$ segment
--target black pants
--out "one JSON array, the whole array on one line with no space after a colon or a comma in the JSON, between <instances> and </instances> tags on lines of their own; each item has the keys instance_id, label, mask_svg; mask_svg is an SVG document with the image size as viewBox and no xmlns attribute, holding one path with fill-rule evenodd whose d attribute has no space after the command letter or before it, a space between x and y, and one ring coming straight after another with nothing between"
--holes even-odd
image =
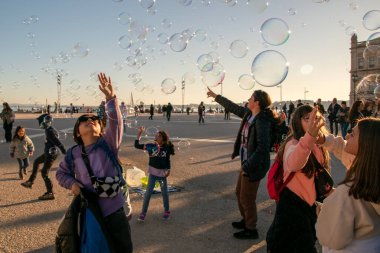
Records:
<instances>
[{"instance_id":1,"label":"black pants","mask_svg":"<svg viewBox=\"0 0 380 253\"><path fill-rule=\"evenodd\" d=\"M316 214L316 205L310 206L297 195L287 188L285 188L280 195L280 199L277 205L274 219L267 233L266 242L267 240L267 252L274 253L317 253L315 246L316 236L315 225L317 217Z\"/></svg>"},{"instance_id":2,"label":"black pants","mask_svg":"<svg viewBox=\"0 0 380 253\"><path fill-rule=\"evenodd\" d=\"M199 120L198 121L200 125L201 121L204 125L204 118L203 114L199 114Z\"/></svg>"},{"instance_id":3,"label":"black pants","mask_svg":"<svg viewBox=\"0 0 380 253\"><path fill-rule=\"evenodd\" d=\"M8 124L9 123L4 122L3 126L5 133L5 138L6 142L11 142L12 138L12 134L13 122Z\"/></svg>"},{"instance_id":4,"label":"black pants","mask_svg":"<svg viewBox=\"0 0 380 253\"><path fill-rule=\"evenodd\" d=\"M335 135L336 136L338 135L338 122L335 120L329 120L330 124L330 129L331 133ZM333 129L334 127L334 123L335 125L335 134L334 133L334 129Z\"/></svg>"},{"instance_id":5,"label":"black pants","mask_svg":"<svg viewBox=\"0 0 380 253\"><path fill-rule=\"evenodd\" d=\"M52 193L52 190L53 186L51 181L48 176L48 174L52 166L54 161L56 158L56 156L54 156L42 154L34 160L32 173L28 181L32 182L33 183L36 178L38 170L39 164L43 163L43 166L41 171L41 175L44 181L47 191L47 192Z\"/></svg>"},{"instance_id":6,"label":"black pants","mask_svg":"<svg viewBox=\"0 0 380 253\"><path fill-rule=\"evenodd\" d=\"M123 209L122 209L106 217L105 218L105 223L110 236L113 243L114 248L116 251L116 253L129 253L133 252L133 246L131 236L131 232L128 220L125 213Z\"/></svg>"},{"instance_id":7,"label":"black pants","mask_svg":"<svg viewBox=\"0 0 380 253\"><path fill-rule=\"evenodd\" d=\"M167 116L166 114L167 118L167 120L170 121L171 116L171 112L167 112Z\"/></svg>"}]
</instances>

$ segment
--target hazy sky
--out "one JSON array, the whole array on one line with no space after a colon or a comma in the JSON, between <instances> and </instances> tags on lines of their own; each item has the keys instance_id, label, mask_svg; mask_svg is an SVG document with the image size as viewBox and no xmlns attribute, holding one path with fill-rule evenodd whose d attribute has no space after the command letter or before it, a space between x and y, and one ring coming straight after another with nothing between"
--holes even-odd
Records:
<instances>
[{"instance_id":1,"label":"hazy sky","mask_svg":"<svg viewBox=\"0 0 380 253\"><path fill-rule=\"evenodd\" d=\"M111 76L118 87L117 95L129 104L131 91L135 101L140 100L146 103L167 103L182 104L181 83L184 73L191 73L195 78L195 83L186 82L185 104L212 101L205 96L205 84L200 80L201 72L196 65L199 55L215 52L220 56L219 62L224 68L223 94L234 101L241 102L249 97L254 89L263 89L269 92L273 101L280 101L280 89L276 87L267 88L256 84L252 90L244 90L239 87L238 80L241 75L251 73L251 65L256 56L267 49L280 52L289 63L289 71L282 85L283 100L304 98L304 89L308 89L307 98L329 100L335 97L348 101L350 75L350 37L353 30L357 31L359 41L366 40L374 31L366 30L362 24L364 13L380 8L379 0L332 0L322 3L317 0L247 0L238 0L234 6L233 1L219 0L202 1L198 0L157 0L151 8L147 9L153 2L148 0L60 0L1 0L0 5L0 99L12 103L45 103L46 98L51 105L57 98L56 74L59 69L66 73L62 78L62 104L76 104L97 105L102 98L94 93L96 82L91 79L92 73L102 71ZM200 29L208 33L204 42L200 32L188 42L186 49L175 53L168 44L163 44L157 39L160 33L166 33L169 37L187 29L194 32ZM281 41L280 34L284 31L271 25L264 30L269 42L282 41L276 46L265 44L259 29L265 21L272 18L278 18L284 20L291 31L288 39ZM249 49L245 57L237 58L229 52L230 44L236 40L244 41ZM174 79L177 88L171 95L161 91L161 82L168 78ZM119 38L125 35L133 41L129 50L121 48L118 44ZM88 55L80 51L78 56L72 55L73 48L78 42L90 49ZM270 71L276 71L276 62L271 63L258 76L272 76ZM137 48L141 48L136 61L147 62L141 66L130 66ZM120 24L117 17L122 13L129 14L131 19L122 19L126 24ZM136 88L131 76L136 73L142 77ZM217 93L221 93L221 86L213 87ZM261 8L264 2L269 2L268 8ZM174 41L171 46L179 46ZM140 91L145 85L147 89Z\"/></svg>"}]
</instances>

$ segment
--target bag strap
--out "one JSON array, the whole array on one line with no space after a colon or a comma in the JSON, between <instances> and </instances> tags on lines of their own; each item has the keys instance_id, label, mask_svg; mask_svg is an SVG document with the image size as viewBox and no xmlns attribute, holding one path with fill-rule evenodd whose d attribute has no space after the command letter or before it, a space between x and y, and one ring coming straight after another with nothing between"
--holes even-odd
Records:
<instances>
[{"instance_id":1,"label":"bag strap","mask_svg":"<svg viewBox=\"0 0 380 253\"><path fill-rule=\"evenodd\" d=\"M286 179L281 186L279 190L279 193L282 192L282 191L287 185L295 175L295 172L291 172L287 178ZM276 159L278 162L279 164L280 162L279 167L280 165L283 169L283 165L278 155L277 154Z\"/></svg>"},{"instance_id":2,"label":"bag strap","mask_svg":"<svg viewBox=\"0 0 380 253\"><path fill-rule=\"evenodd\" d=\"M91 167L90 164L88 157L88 154L86 153L84 145L81 145L81 155L84 162L86 166L88 172L90 176L90 178L93 184L94 184L95 180L95 177Z\"/></svg>"}]
</instances>

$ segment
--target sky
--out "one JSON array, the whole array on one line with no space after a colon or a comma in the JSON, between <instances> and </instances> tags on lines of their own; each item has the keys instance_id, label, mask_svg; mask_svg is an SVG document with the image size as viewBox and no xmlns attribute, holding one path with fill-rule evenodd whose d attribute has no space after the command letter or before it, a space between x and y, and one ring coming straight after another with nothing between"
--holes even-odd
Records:
<instances>
[{"instance_id":1,"label":"sky","mask_svg":"<svg viewBox=\"0 0 380 253\"><path fill-rule=\"evenodd\" d=\"M0 5L0 100L13 104L53 104L57 99L57 73L62 74L61 83L62 91L61 104L98 105L104 97L98 92L95 73L102 71L111 77L120 99L129 104L133 93L133 103L158 104L182 104L181 82L185 79L184 104L197 104L201 101L212 102L205 94L207 86L238 103L247 100L255 89L263 89L271 95L273 101L283 100L312 99L331 100L334 96L341 100L348 100L350 81L350 37L355 31L359 41L364 41L376 31L367 30L362 23L363 17L368 11L380 9L378 0L294 0L155 0L1 0ZM177 40L165 44L165 39L177 33ZM248 75L248 82L238 81L241 75ZM217 80L225 75L221 86ZM197 61L203 54L206 61ZM253 87L251 77L257 79Z\"/></svg>"}]
</instances>

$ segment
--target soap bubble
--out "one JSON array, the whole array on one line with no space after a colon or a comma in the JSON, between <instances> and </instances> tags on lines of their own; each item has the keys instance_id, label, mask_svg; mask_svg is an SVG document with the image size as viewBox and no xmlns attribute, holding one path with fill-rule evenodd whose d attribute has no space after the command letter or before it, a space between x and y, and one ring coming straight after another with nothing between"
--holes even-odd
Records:
<instances>
[{"instance_id":1,"label":"soap bubble","mask_svg":"<svg viewBox=\"0 0 380 253\"><path fill-rule=\"evenodd\" d=\"M232 56L233 56L236 58L242 58L246 56L248 52L248 48L247 43L241 40L234 40L230 45L229 50Z\"/></svg>"},{"instance_id":2,"label":"soap bubble","mask_svg":"<svg viewBox=\"0 0 380 253\"><path fill-rule=\"evenodd\" d=\"M375 97L376 99L380 99L380 84L378 84L375 89L374 92Z\"/></svg>"},{"instance_id":3,"label":"soap bubble","mask_svg":"<svg viewBox=\"0 0 380 253\"><path fill-rule=\"evenodd\" d=\"M171 49L176 52L181 52L185 50L187 46L188 42L186 39L184 39L183 35L179 33L176 33L172 35L169 40L169 44Z\"/></svg>"},{"instance_id":4,"label":"soap bubble","mask_svg":"<svg viewBox=\"0 0 380 253\"><path fill-rule=\"evenodd\" d=\"M196 79L195 75L193 73L189 72L188 72L184 74L182 78L183 82L184 80L186 84L191 84L195 83Z\"/></svg>"},{"instance_id":5,"label":"soap bubble","mask_svg":"<svg viewBox=\"0 0 380 253\"><path fill-rule=\"evenodd\" d=\"M300 70L303 75L308 75L312 73L313 71L313 66L309 64L305 64L307 65L303 65Z\"/></svg>"},{"instance_id":6,"label":"soap bubble","mask_svg":"<svg viewBox=\"0 0 380 253\"><path fill-rule=\"evenodd\" d=\"M82 42L79 42L75 44L72 50L72 52L73 56L78 57L86 57L89 53L90 49L89 49L88 45Z\"/></svg>"},{"instance_id":7,"label":"soap bubble","mask_svg":"<svg viewBox=\"0 0 380 253\"><path fill-rule=\"evenodd\" d=\"M205 41L208 35L207 34L204 30L200 29L196 30L196 31L194 35L195 39L199 41Z\"/></svg>"},{"instance_id":8,"label":"soap bubble","mask_svg":"<svg viewBox=\"0 0 380 253\"><path fill-rule=\"evenodd\" d=\"M251 75L247 74L244 74L239 77L238 82L239 87L243 89L244 90L250 90L254 87L255 83L255 81Z\"/></svg>"},{"instance_id":9,"label":"soap bubble","mask_svg":"<svg viewBox=\"0 0 380 253\"><path fill-rule=\"evenodd\" d=\"M158 128L154 127L149 127L145 129L145 136L148 137L155 137L156 133L160 132L159 131Z\"/></svg>"},{"instance_id":10,"label":"soap bubble","mask_svg":"<svg viewBox=\"0 0 380 253\"><path fill-rule=\"evenodd\" d=\"M120 13L117 19L120 24L123 25L129 25L132 21L132 17L129 13L123 12L121 13Z\"/></svg>"},{"instance_id":11,"label":"soap bubble","mask_svg":"<svg viewBox=\"0 0 380 253\"><path fill-rule=\"evenodd\" d=\"M260 32L263 39L268 44L276 46L284 44L289 38L291 32L290 31L288 26L286 22L281 19L277 18L270 18L263 23L260 29Z\"/></svg>"},{"instance_id":12,"label":"soap bubble","mask_svg":"<svg viewBox=\"0 0 380 253\"><path fill-rule=\"evenodd\" d=\"M189 151L191 145L190 141L186 140L180 140L177 145L177 147L178 151L182 152L186 152Z\"/></svg>"},{"instance_id":13,"label":"soap bubble","mask_svg":"<svg viewBox=\"0 0 380 253\"><path fill-rule=\"evenodd\" d=\"M288 73L289 65L286 59L282 54L277 51L271 50L267 50L258 54L255 58L252 63L251 70L253 77L257 83L263 86L268 87L272 87L277 85L284 81Z\"/></svg>"},{"instance_id":14,"label":"soap bubble","mask_svg":"<svg viewBox=\"0 0 380 253\"><path fill-rule=\"evenodd\" d=\"M371 10L373 11L368 11L363 17L363 25L366 29L371 30L376 30L380 28L380 10Z\"/></svg>"},{"instance_id":15,"label":"soap bubble","mask_svg":"<svg viewBox=\"0 0 380 253\"><path fill-rule=\"evenodd\" d=\"M163 93L168 94L172 94L176 89L176 84L174 80L170 78L167 78L163 80L161 84L161 89Z\"/></svg>"},{"instance_id":16,"label":"soap bubble","mask_svg":"<svg viewBox=\"0 0 380 253\"><path fill-rule=\"evenodd\" d=\"M288 14L292 16L296 15L297 14L297 10L293 8L291 8L288 10Z\"/></svg>"},{"instance_id":17,"label":"soap bubble","mask_svg":"<svg viewBox=\"0 0 380 253\"><path fill-rule=\"evenodd\" d=\"M256 14L260 14L264 12L268 7L269 6L269 2L266 0L247 0L246 4L248 5L249 9L253 11L255 15Z\"/></svg>"},{"instance_id":18,"label":"soap bubble","mask_svg":"<svg viewBox=\"0 0 380 253\"><path fill-rule=\"evenodd\" d=\"M158 33L157 39L159 43L163 44L167 44L169 40L169 36L165 33L160 33L159 35Z\"/></svg>"},{"instance_id":19,"label":"soap bubble","mask_svg":"<svg viewBox=\"0 0 380 253\"><path fill-rule=\"evenodd\" d=\"M223 66L219 63L213 65L213 69L211 71L205 72L201 72L201 79L204 84L209 87L215 87L221 84L223 81L225 77L225 71Z\"/></svg>"},{"instance_id":20,"label":"soap bubble","mask_svg":"<svg viewBox=\"0 0 380 253\"><path fill-rule=\"evenodd\" d=\"M48 152L49 152L49 155L53 156L57 156L58 154L58 149L55 147L51 147Z\"/></svg>"},{"instance_id":21,"label":"soap bubble","mask_svg":"<svg viewBox=\"0 0 380 253\"><path fill-rule=\"evenodd\" d=\"M199 56L197 60L197 65L198 69L204 72L211 71L213 67L214 63L213 58L211 55L207 54L203 54Z\"/></svg>"},{"instance_id":22,"label":"soap bubble","mask_svg":"<svg viewBox=\"0 0 380 253\"><path fill-rule=\"evenodd\" d=\"M155 0L139 0L141 6L145 9L150 9L155 4Z\"/></svg>"}]
</instances>

